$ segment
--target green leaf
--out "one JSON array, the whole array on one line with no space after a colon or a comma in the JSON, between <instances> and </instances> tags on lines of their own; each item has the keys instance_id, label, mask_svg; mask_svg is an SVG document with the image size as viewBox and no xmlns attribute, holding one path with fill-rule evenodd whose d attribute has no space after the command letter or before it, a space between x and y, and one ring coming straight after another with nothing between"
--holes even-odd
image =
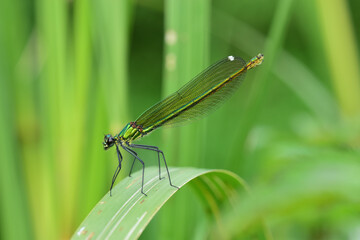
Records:
<instances>
[{"instance_id":1,"label":"green leaf","mask_svg":"<svg viewBox=\"0 0 360 240\"><path fill-rule=\"evenodd\" d=\"M337 226L336 221L341 220L343 224L347 224L346 213L339 208L350 208L352 212L359 212L360 192L359 172L360 173L359 155L356 151L342 152L331 151L327 152L322 149L321 152L312 151L312 156L304 157L300 160L288 165L285 171L276 173L276 177L260 184L254 184L251 189L251 194L241 197L241 202L228 211L223 211L224 215L221 216L222 226L220 233L215 224L210 232L211 239L230 239L243 239L249 229L266 219L266 223L270 225L275 239L296 239L295 233L286 233L293 237L284 237L282 231L288 227L288 223L295 223L301 226L303 232L306 233L306 225L310 226L311 221L321 221L322 226L325 226L329 235L338 233L339 230L330 226ZM227 233L226 238L222 237L224 232ZM336 216L333 220L330 216ZM352 210L352 205L356 206Z\"/></svg>"},{"instance_id":2,"label":"green leaf","mask_svg":"<svg viewBox=\"0 0 360 240\"><path fill-rule=\"evenodd\" d=\"M130 177L125 178L115 186L112 192L112 197L107 193L92 210L75 232L72 239L99 238L134 239L138 238L153 217L168 200L173 195L183 187L190 184L198 193L204 204L216 218L218 220L220 208L224 203L232 203L238 195L239 190L247 190L246 183L239 177L231 172L223 170L213 170L190 168L171 168L170 172L172 179L172 183L179 187L179 189L170 186L167 177L159 181L158 168L155 167L145 168L144 191L148 196L141 194L141 171L136 172ZM162 172L162 176L165 176L166 172Z\"/></svg>"}]
</instances>

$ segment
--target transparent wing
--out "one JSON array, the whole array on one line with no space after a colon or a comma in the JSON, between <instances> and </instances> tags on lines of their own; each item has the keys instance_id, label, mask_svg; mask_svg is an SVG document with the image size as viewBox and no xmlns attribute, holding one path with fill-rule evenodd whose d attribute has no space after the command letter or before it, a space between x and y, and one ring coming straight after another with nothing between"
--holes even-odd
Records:
<instances>
[{"instance_id":1,"label":"transparent wing","mask_svg":"<svg viewBox=\"0 0 360 240\"><path fill-rule=\"evenodd\" d=\"M143 129L150 128L154 129L161 126L177 124L189 120L203 116L218 106L232 95L239 86L245 76L246 70L239 74L224 83L224 81L238 72L242 70L246 63L242 58L230 56L219 61L209 67L190 81L177 91L148 109L136 120L136 123L143 126Z\"/></svg>"}]
</instances>

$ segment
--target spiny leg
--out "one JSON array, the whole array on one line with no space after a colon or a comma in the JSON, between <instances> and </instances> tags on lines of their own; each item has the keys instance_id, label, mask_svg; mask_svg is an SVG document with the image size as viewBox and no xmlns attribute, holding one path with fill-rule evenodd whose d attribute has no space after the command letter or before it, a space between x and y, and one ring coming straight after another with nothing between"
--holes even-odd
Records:
<instances>
[{"instance_id":1,"label":"spiny leg","mask_svg":"<svg viewBox=\"0 0 360 240\"><path fill-rule=\"evenodd\" d=\"M132 150L122 145L122 146L124 149L125 150L137 159L138 159L143 166L142 176L142 180L141 193L145 195L146 196L148 195L144 193L143 189L144 181L144 177L145 163L137 156L136 152L135 152Z\"/></svg>"},{"instance_id":2,"label":"spiny leg","mask_svg":"<svg viewBox=\"0 0 360 240\"><path fill-rule=\"evenodd\" d=\"M111 185L110 190L110 196L112 196L112 192L111 192L116 179L121 169L119 166L120 165L118 165L113 176Z\"/></svg>"},{"instance_id":3,"label":"spiny leg","mask_svg":"<svg viewBox=\"0 0 360 240\"><path fill-rule=\"evenodd\" d=\"M128 144L128 146L133 147L135 145L136 147L134 148L139 148L149 150L151 150L147 148L154 148L153 152L154 151L156 151L158 155L158 159L159 175L159 180L161 180L165 178L166 177L161 177L161 171L160 158L160 150L155 146L144 145L132 144ZM157 150L155 150L156 148ZM157 151L158 149L159 151Z\"/></svg>"},{"instance_id":4,"label":"spiny leg","mask_svg":"<svg viewBox=\"0 0 360 240\"><path fill-rule=\"evenodd\" d=\"M112 181L110 189L110 196L112 196L111 191L118 175L121 169L122 156L118 147L118 145L116 145L116 149L118 158L118 165L112 179Z\"/></svg>"},{"instance_id":5,"label":"spiny leg","mask_svg":"<svg viewBox=\"0 0 360 240\"><path fill-rule=\"evenodd\" d=\"M129 177L131 177L131 175L134 165L136 158L136 156L134 159L129 173ZM135 154L137 153L135 152L134 152Z\"/></svg>"},{"instance_id":6,"label":"spiny leg","mask_svg":"<svg viewBox=\"0 0 360 240\"><path fill-rule=\"evenodd\" d=\"M166 161L163 151L161 151L158 147L154 146L147 145L129 144L130 147L142 149L154 151L158 153L158 157L160 153L161 154L162 154L164 162L169 179L169 182L170 186L174 187L179 189L180 188L172 184L170 175ZM160 161L159 164L159 177L161 180L160 175Z\"/></svg>"},{"instance_id":7,"label":"spiny leg","mask_svg":"<svg viewBox=\"0 0 360 240\"><path fill-rule=\"evenodd\" d=\"M112 185L113 185L117 177L117 176L119 173L121 169L118 165L113 176L112 181Z\"/></svg>"}]
</instances>

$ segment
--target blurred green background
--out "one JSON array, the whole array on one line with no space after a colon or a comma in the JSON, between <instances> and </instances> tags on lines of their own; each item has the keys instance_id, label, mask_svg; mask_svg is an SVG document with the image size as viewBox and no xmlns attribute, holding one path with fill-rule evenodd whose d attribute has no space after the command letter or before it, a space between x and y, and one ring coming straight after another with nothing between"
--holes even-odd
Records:
<instances>
[{"instance_id":1,"label":"blurred green background","mask_svg":"<svg viewBox=\"0 0 360 240\"><path fill-rule=\"evenodd\" d=\"M162 129L141 140L142 144L156 145L164 150L169 165L229 169L248 181L253 197L243 196L234 212L224 212L224 228L232 237L257 239L360 239L360 64L359 60L360 32L360 2L356 0L270 0L180 0L144 0L140 1L78 0L1 0L0 7L0 234L2 239L68 239L86 215L108 190L117 161L115 149L104 152L102 145L103 136L107 133L117 134L127 122L135 120L143 111L188 81L207 66L228 55L240 56L247 61L260 52L266 56L263 65L249 72L240 90L220 108L206 118L178 128ZM211 228L211 219L191 189L185 188L161 210L142 235L142 239L202 239ZM148 165L157 165L156 154L139 152ZM127 176L131 158L126 154L121 178ZM263 218L268 230L264 236L260 227Z\"/></svg>"}]
</instances>

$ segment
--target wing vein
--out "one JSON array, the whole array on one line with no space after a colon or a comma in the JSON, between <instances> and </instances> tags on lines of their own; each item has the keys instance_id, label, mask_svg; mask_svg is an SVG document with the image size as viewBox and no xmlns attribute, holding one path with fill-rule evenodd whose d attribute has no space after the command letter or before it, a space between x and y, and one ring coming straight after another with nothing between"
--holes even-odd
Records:
<instances>
[{"instance_id":1,"label":"wing vein","mask_svg":"<svg viewBox=\"0 0 360 240\"><path fill-rule=\"evenodd\" d=\"M233 94L240 85L246 73L246 63L241 57L235 57L231 60L230 58L225 58L212 65L194 78L177 91L148 109L135 122L142 125L147 134L156 128L167 125L175 125L196 118L203 116L220 105Z\"/></svg>"}]
</instances>

